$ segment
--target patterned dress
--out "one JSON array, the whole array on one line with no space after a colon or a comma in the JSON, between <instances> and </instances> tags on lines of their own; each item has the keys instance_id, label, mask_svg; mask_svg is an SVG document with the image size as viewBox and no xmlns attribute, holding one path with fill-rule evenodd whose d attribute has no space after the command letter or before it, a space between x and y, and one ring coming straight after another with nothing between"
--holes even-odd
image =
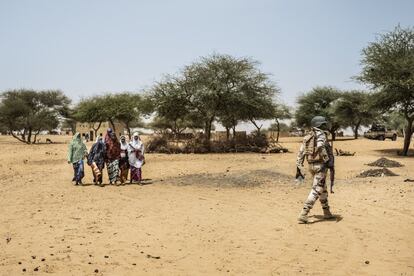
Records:
<instances>
[{"instance_id":1,"label":"patterned dress","mask_svg":"<svg viewBox=\"0 0 414 276\"><path fill-rule=\"evenodd\" d=\"M106 135L105 137L106 155L106 159L108 174L109 179L110 183L116 183L116 182L119 178L119 163L121 150L120 148L120 144L116 136L112 131L113 130L108 130Z\"/></svg>"},{"instance_id":2,"label":"patterned dress","mask_svg":"<svg viewBox=\"0 0 414 276\"><path fill-rule=\"evenodd\" d=\"M131 178L130 182L141 182L142 178L142 167L145 162L144 153L144 145L139 138L138 134L134 133L132 141L128 144L128 155L129 163L131 170Z\"/></svg>"},{"instance_id":3,"label":"patterned dress","mask_svg":"<svg viewBox=\"0 0 414 276\"><path fill-rule=\"evenodd\" d=\"M105 156L106 152L105 145L102 140L102 138L98 138L97 142L93 145L90 152L88 156L88 165L91 166L92 172L94 176L94 183L97 184L102 184L102 172L105 166Z\"/></svg>"}]
</instances>

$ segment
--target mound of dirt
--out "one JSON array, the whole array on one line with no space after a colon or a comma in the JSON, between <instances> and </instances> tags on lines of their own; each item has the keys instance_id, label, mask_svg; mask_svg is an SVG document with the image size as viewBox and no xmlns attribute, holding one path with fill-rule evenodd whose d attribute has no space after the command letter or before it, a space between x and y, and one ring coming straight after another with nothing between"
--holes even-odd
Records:
<instances>
[{"instance_id":1,"label":"mound of dirt","mask_svg":"<svg viewBox=\"0 0 414 276\"><path fill-rule=\"evenodd\" d=\"M372 169L364 171L363 171L357 176L360 177L376 177L393 176L399 176L388 169L384 167L385 168L377 169Z\"/></svg>"},{"instance_id":2,"label":"mound of dirt","mask_svg":"<svg viewBox=\"0 0 414 276\"><path fill-rule=\"evenodd\" d=\"M388 159L383 157L371 163L367 164L369 166L373 166L387 168L397 167L401 167L404 166L400 163L396 161Z\"/></svg>"},{"instance_id":3,"label":"mound of dirt","mask_svg":"<svg viewBox=\"0 0 414 276\"><path fill-rule=\"evenodd\" d=\"M215 174L209 173L193 174L185 175L173 178L166 180L170 184L181 186L195 185L219 187L229 187L254 187L261 186L267 183L279 184L283 184L291 182L291 177L272 170L267 170L254 170L243 172Z\"/></svg>"}]
</instances>

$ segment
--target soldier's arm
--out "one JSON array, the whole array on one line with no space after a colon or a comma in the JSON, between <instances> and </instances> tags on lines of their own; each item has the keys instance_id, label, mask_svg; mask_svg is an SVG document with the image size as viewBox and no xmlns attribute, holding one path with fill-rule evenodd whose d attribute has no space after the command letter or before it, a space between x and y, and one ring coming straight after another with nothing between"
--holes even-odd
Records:
<instances>
[{"instance_id":1,"label":"soldier's arm","mask_svg":"<svg viewBox=\"0 0 414 276\"><path fill-rule=\"evenodd\" d=\"M302 167L304 163L305 155L305 150L306 146L304 141L301 146L298 153L297 157L297 161L296 163L297 167Z\"/></svg>"}]
</instances>

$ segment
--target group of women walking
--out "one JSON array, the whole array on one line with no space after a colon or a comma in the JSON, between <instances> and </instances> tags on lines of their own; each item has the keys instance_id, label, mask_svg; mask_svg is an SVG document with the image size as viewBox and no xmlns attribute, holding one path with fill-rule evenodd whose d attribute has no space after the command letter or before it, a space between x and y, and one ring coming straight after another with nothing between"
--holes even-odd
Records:
<instances>
[{"instance_id":1,"label":"group of women walking","mask_svg":"<svg viewBox=\"0 0 414 276\"><path fill-rule=\"evenodd\" d=\"M73 180L77 185L82 184L82 180L84 176L84 160L86 157L87 164L91 167L94 179L93 178L94 185L102 185L103 181L102 177L105 164L107 167L109 183L117 185L119 181L122 185L128 180L128 173L130 170L130 183L141 183L142 177L142 167L145 162L144 153L144 145L140 139L139 135L136 131L132 137L131 141L127 144L125 136L121 136L119 141L112 129L108 129L105 137L99 136L88 153L86 146L83 142L79 133L75 134L69 146L68 157L68 163L73 164L74 174Z\"/></svg>"}]
</instances>

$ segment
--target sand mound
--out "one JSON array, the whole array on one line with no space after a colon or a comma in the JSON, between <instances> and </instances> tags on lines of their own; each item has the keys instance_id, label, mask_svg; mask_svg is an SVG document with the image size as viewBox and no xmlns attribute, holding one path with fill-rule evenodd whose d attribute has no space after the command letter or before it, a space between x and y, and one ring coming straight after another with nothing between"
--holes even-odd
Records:
<instances>
[{"instance_id":1,"label":"sand mound","mask_svg":"<svg viewBox=\"0 0 414 276\"><path fill-rule=\"evenodd\" d=\"M288 176L272 170L262 169L264 170L250 170L245 172L216 174L208 173L194 174L184 175L179 177L173 178L168 179L167 182L171 184L180 186L197 185L207 186L222 187L254 187L263 185L267 183L288 183L292 179Z\"/></svg>"},{"instance_id":2,"label":"sand mound","mask_svg":"<svg viewBox=\"0 0 414 276\"><path fill-rule=\"evenodd\" d=\"M393 176L399 176L386 168L382 168L380 169L372 169L364 171L363 171L357 176L360 177L376 177Z\"/></svg>"},{"instance_id":3,"label":"sand mound","mask_svg":"<svg viewBox=\"0 0 414 276\"><path fill-rule=\"evenodd\" d=\"M404 166L400 163L396 161L385 158L381 158L371 163L367 164L369 166L373 166L387 168L397 167L401 167Z\"/></svg>"}]
</instances>

